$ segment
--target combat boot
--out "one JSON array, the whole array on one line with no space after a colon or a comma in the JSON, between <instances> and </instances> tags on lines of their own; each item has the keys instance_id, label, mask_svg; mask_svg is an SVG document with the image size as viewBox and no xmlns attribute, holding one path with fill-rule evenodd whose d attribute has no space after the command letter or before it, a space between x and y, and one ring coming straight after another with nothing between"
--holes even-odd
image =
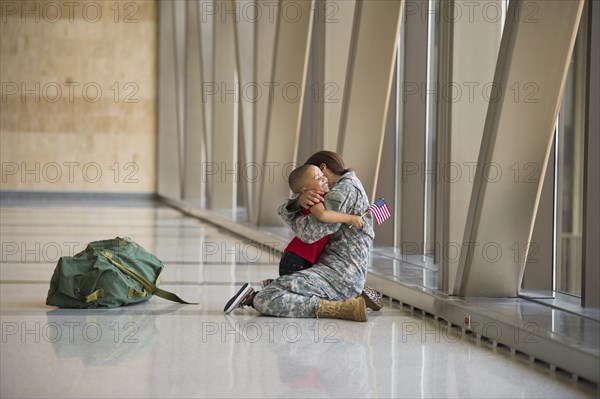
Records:
<instances>
[{"instance_id":1,"label":"combat boot","mask_svg":"<svg viewBox=\"0 0 600 399\"><path fill-rule=\"evenodd\" d=\"M383 304L382 295L371 287L366 285L365 285L363 290L360 296L364 298L367 308L377 311L383 308Z\"/></svg>"},{"instance_id":2,"label":"combat boot","mask_svg":"<svg viewBox=\"0 0 600 399\"><path fill-rule=\"evenodd\" d=\"M360 297L355 298L351 298L341 302L330 301L322 299L318 301L316 313L318 318L331 318L356 321L364 322L367 321L367 312L364 298Z\"/></svg>"}]
</instances>

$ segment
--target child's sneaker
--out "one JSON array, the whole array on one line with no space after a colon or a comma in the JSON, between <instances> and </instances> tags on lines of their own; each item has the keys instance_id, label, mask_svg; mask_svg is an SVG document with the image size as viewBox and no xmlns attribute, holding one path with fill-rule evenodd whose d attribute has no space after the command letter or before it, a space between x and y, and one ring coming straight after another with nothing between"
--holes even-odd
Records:
<instances>
[{"instance_id":1,"label":"child's sneaker","mask_svg":"<svg viewBox=\"0 0 600 399\"><path fill-rule=\"evenodd\" d=\"M234 309L239 307L248 306L252 306L252 301L254 294L254 289L250 285L250 283L245 283L240 289L227 303L224 308L224 312L228 314Z\"/></svg>"}]
</instances>

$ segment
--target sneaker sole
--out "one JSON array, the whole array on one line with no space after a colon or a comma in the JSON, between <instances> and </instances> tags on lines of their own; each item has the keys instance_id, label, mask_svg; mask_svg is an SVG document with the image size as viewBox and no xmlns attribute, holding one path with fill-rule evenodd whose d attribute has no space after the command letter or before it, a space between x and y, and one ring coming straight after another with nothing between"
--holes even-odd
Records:
<instances>
[{"instance_id":1,"label":"sneaker sole","mask_svg":"<svg viewBox=\"0 0 600 399\"><path fill-rule=\"evenodd\" d=\"M232 310L236 308L246 295L252 288L249 283L245 283L240 289L227 303L224 308L224 312L227 314L231 312Z\"/></svg>"}]
</instances>

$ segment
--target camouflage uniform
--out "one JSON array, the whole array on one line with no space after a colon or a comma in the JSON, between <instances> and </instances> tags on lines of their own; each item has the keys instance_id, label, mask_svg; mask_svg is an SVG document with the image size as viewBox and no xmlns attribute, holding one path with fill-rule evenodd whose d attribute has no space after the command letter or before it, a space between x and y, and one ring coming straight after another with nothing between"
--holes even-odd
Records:
<instances>
[{"instance_id":1,"label":"camouflage uniform","mask_svg":"<svg viewBox=\"0 0 600 399\"><path fill-rule=\"evenodd\" d=\"M314 242L326 235L331 235L330 241L312 267L293 274L281 276L255 295L253 303L254 308L263 314L284 317L316 317L316 308L319 298L338 301L358 296L364 287L369 261L369 256L374 236L372 216L366 215L363 229L352 228L347 224L327 224L319 222L312 214L304 215L299 211L290 212L286 208L291 200L289 200L278 209L279 216L290 226L297 237L308 243ZM348 172L341 176L337 183L325 197L325 209L358 215L364 214L370 203L361 183L353 172Z\"/></svg>"}]
</instances>

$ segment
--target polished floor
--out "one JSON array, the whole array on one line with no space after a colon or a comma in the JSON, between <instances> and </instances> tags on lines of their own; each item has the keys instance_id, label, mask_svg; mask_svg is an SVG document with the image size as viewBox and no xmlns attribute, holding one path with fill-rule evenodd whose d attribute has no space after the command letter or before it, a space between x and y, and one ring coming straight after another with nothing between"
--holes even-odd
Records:
<instances>
[{"instance_id":1,"label":"polished floor","mask_svg":"<svg viewBox=\"0 0 600 399\"><path fill-rule=\"evenodd\" d=\"M223 305L244 281L256 282L276 274L278 255L152 201L123 202L36 202L4 203L0 209L1 224L0 311L2 334L0 357L0 398L70 397L79 398L130 397L371 397L564 398L597 397L598 390L498 349L493 348L391 302L381 311L370 313L367 324L325 319L283 319L264 317L252 310L236 310L229 316L222 314ZM106 310L64 310L44 305L52 271L59 257L80 252L88 241L127 235L163 260L166 266L162 286L199 305L178 305L156 298L140 305Z\"/></svg>"}]
</instances>

